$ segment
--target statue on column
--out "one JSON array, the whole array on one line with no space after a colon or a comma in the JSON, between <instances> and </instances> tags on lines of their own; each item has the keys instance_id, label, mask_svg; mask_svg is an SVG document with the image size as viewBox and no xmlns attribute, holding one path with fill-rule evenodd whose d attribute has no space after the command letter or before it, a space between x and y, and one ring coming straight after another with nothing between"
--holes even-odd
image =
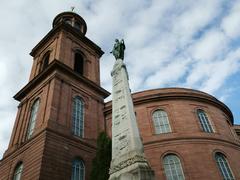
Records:
<instances>
[{"instance_id":1,"label":"statue on column","mask_svg":"<svg viewBox=\"0 0 240 180\"><path fill-rule=\"evenodd\" d=\"M113 49L110 53L112 53L117 61L117 59L122 59L123 61L124 57L124 54L125 46L123 38L120 42L117 38L115 41L115 43Z\"/></svg>"}]
</instances>

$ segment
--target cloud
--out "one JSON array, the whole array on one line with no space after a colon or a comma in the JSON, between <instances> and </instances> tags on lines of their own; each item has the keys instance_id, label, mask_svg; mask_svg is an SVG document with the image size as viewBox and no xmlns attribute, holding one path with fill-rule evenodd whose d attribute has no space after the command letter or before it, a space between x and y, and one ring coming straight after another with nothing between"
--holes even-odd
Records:
<instances>
[{"instance_id":1,"label":"cloud","mask_svg":"<svg viewBox=\"0 0 240 180\"><path fill-rule=\"evenodd\" d=\"M227 36L229 36L231 38L235 38L239 37L240 33L240 3L238 0L232 7L231 11L230 12L227 16L225 16L222 22L221 27L223 29Z\"/></svg>"},{"instance_id":2,"label":"cloud","mask_svg":"<svg viewBox=\"0 0 240 180\"><path fill-rule=\"evenodd\" d=\"M225 36L225 34L217 29L212 29L208 31L189 48L189 54L191 54L193 59L200 61L209 61L216 60L218 57L223 55L223 53L227 53L225 51L227 47L229 39Z\"/></svg>"},{"instance_id":3,"label":"cloud","mask_svg":"<svg viewBox=\"0 0 240 180\"><path fill-rule=\"evenodd\" d=\"M193 39L192 39L194 35L202 30L208 25L211 24L214 19L220 14L221 10L221 1L216 0L213 0L209 1L198 1L197 3L194 1L186 1L181 13L176 16L172 21L173 21L173 25L172 32L176 37L178 41L179 45L184 47L187 44L191 43Z\"/></svg>"},{"instance_id":4,"label":"cloud","mask_svg":"<svg viewBox=\"0 0 240 180\"><path fill-rule=\"evenodd\" d=\"M218 62L214 62L208 66L210 66L209 73L209 75L205 82L203 84L201 90L202 90L206 92L213 93L221 87L224 83L227 78L228 77L238 71L240 67L240 48L235 51L229 53L223 61Z\"/></svg>"},{"instance_id":5,"label":"cloud","mask_svg":"<svg viewBox=\"0 0 240 180\"><path fill-rule=\"evenodd\" d=\"M160 69L146 79L146 87L149 88L154 88L163 87L169 84L171 84L176 83L178 79L179 79L185 75L187 68L187 64L191 61L188 59L177 59L169 64L163 65L163 66L159 68Z\"/></svg>"}]
</instances>

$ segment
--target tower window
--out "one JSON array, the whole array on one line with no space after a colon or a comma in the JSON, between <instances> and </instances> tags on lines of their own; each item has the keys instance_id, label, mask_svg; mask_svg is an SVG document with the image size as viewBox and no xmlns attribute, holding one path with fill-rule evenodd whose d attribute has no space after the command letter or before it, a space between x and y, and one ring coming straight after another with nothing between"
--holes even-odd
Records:
<instances>
[{"instance_id":1,"label":"tower window","mask_svg":"<svg viewBox=\"0 0 240 180\"><path fill-rule=\"evenodd\" d=\"M185 179L181 164L180 159L174 154L169 154L167 155L163 158L164 170L167 180L183 180Z\"/></svg>"},{"instance_id":2,"label":"tower window","mask_svg":"<svg viewBox=\"0 0 240 180\"><path fill-rule=\"evenodd\" d=\"M32 135L33 134L36 122L36 119L39 106L40 101L38 98L33 104L31 108L30 120L29 122L27 135L27 139L29 139Z\"/></svg>"},{"instance_id":3,"label":"tower window","mask_svg":"<svg viewBox=\"0 0 240 180\"><path fill-rule=\"evenodd\" d=\"M85 167L83 161L80 159L75 159L72 164L72 175L71 180L84 180L85 172Z\"/></svg>"},{"instance_id":4,"label":"tower window","mask_svg":"<svg viewBox=\"0 0 240 180\"><path fill-rule=\"evenodd\" d=\"M75 22L74 27L79 30L81 30L81 25L77 22Z\"/></svg>"},{"instance_id":5,"label":"tower window","mask_svg":"<svg viewBox=\"0 0 240 180\"><path fill-rule=\"evenodd\" d=\"M82 55L80 53L76 53L75 55L74 64L74 71L81 75L83 75L83 68L84 64Z\"/></svg>"},{"instance_id":6,"label":"tower window","mask_svg":"<svg viewBox=\"0 0 240 180\"><path fill-rule=\"evenodd\" d=\"M50 52L47 52L43 57L43 59L41 63L41 66L40 71L42 71L47 68L48 64L49 64Z\"/></svg>"},{"instance_id":7,"label":"tower window","mask_svg":"<svg viewBox=\"0 0 240 180\"><path fill-rule=\"evenodd\" d=\"M233 176L232 172L224 154L223 154L219 152L218 151L215 155L215 159L218 166L219 170L221 173L224 180L234 180L235 178Z\"/></svg>"},{"instance_id":8,"label":"tower window","mask_svg":"<svg viewBox=\"0 0 240 180\"><path fill-rule=\"evenodd\" d=\"M70 25L72 25L72 23L71 19L67 18L63 20L65 21L64 22Z\"/></svg>"},{"instance_id":9,"label":"tower window","mask_svg":"<svg viewBox=\"0 0 240 180\"><path fill-rule=\"evenodd\" d=\"M164 110L156 110L153 114L152 116L153 120L153 122L155 130L155 134L158 134L171 132L171 130L167 114Z\"/></svg>"},{"instance_id":10,"label":"tower window","mask_svg":"<svg viewBox=\"0 0 240 180\"><path fill-rule=\"evenodd\" d=\"M212 133L213 131L212 125L210 124L207 114L205 113L206 112L200 109L198 109L197 112L198 118L200 122L202 128L204 132Z\"/></svg>"},{"instance_id":11,"label":"tower window","mask_svg":"<svg viewBox=\"0 0 240 180\"><path fill-rule=\"evenodd\" d=\"M23 169L23 163L21 162L22 163L18 163L14 171L13 180L20 180L21 178L22 173Z\"/></svg>"},{"instance_id":12,"label":"tower window","mask_svg":"<svg viewBox=\"0 0 240 180\"><path fill-rule=\"evenodd\" d=\"M78 96L74 98L73 102L73 106L72 123L72 130L73 134L82 138L84 134L84 103L82 99Z\"/></svg>"}]
</instances>

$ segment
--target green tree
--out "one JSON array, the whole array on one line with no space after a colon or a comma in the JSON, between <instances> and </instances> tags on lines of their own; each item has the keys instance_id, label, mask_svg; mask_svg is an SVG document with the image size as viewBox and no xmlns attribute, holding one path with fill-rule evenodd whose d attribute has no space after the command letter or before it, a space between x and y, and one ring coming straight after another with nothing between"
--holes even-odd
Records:
<instances>
[{"instance_id":1,"label":"green tree","mask_svg":"<svg viewBox=\"0 0 240 180\"><path fill-rule=\"evenodd\" d=\"M111 160L111 140L107 135L105 132L101 132L98 137L97 142L97 148L96 157L93 159L92 164L92 168L90 178L90 180L108 180L109 176L109 171Z\"/></svg>"}]
</instances>

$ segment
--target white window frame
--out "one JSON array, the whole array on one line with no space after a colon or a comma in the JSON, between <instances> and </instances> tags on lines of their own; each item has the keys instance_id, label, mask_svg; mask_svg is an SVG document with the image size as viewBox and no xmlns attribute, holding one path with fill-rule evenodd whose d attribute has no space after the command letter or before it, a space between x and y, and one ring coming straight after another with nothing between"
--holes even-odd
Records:
<instances>
[{"instance_id":1,"label":"white window frame","mask_svg":"<svg viewBox=\"0 0 240 180\"><path fill-rule=\"evenodd\" d=\"M83 138L84 136L84 103L83 99L79 96L75 96L73 100L73 104L72 119L72 133L77 136Z\"/></svg>"},{"instance_id":2,"label":"white window frame","mask_svg":"<svg viewBox=\"0 0 240 180\"><path fill-rule=\"evenodd\" d=\"M178 156L174 154L168 154L166 155L165 155L163 159L164 171L167 180L185 180L185 178L181 163L181 162Z\"/></svg>"},{"instance_id":3,"label":"white window frame","mask_svg":"<svg viewBox=\"0 0 240 180\"><path fill-rule=\"evenodd\" d=\"M77 158L73 160L72 165L72 171L71 180L84 180L85 178L85 167L84 162L80 159Z\"/></svg>"},{"instance_id":4,"label":"white window frame","mask_svg":"<svg viewBox=\"0 0 240 180\"><path fill-rule=\"evenodd\" d=\"M227 160L224 154L220 153L221 152L216 152L215 155L215 160L217 164L219 170L224 180L235 180L234 176Z\"/></svg>"},{"instance_id":5,"label":"white window frame","mask_svg":"<svg viewBox=\"0 0 240 180\"><path fill-rule=\"evenodd\" d=\"M39 98L35 100L31 107L30 118L28 128L27 135L27 139L30 139L31 138L35 128L37 117L38 112L40 104L40 100Z\"/></svg>"},{"instance_id":6,"label":"white window frame","mask_svg":"<svg viewBox=\"0 0 240 180\"><path fill-rule=\"evenodd\" d=\"M13 176L13 180L21 180L21 178L23 170L23 164L21 161L20 164L19 162L15 168Z\"/></svg>"},{"instance_id":7,"label":"white window frame","mask_svg":"<svg viewBox=\"0 0 240 180\"><path fill-rule=\"evenodd\" d=\"M198 119L200 123L201 127L204 132L210 133L214 133L214 130L211 122L209 118L208 117L207 113L203 110L201 109L197 109L197 113Z\"/></svg>"},{"instance_id":8,"label":"white window frame","mask_svg":"<svg viewBox=\"0 0 240 180\"><path fill-rule=\"evenodd\" d=\"M168 117L167 112L161 109L159 109L155 110L152 114L152 118L154 127L155 134L159 134L172 132Z\"/></svg>"}]
</instances>

